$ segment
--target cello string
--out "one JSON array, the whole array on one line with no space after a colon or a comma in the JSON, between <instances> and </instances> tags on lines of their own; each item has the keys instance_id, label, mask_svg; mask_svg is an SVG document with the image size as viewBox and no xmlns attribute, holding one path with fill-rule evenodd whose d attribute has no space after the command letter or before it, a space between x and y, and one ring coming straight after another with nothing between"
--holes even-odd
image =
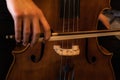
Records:
<instances>
[{"instance_id":1,"label":"cello string","mask_svg":"<svg viewBox=\"0 0 120 80\"><path fill-rule=\"evenodd\" d=\"M63 7L64 5L63 10L63 21L62 25L63 29L63 32L65 32L65 19L66 7L66 0L64 0L63 5L64 3Z\"/></svg>"},{"instance_id":2,"label":"cello string","mask_svg":"<svg viewBox=\"0 0 120 80\"><path fill-rule=\"evenodd\" d=\"M75 16L76 12L75 14L76 9L75 8L76 0L73 0L73 32L75 32L75 20L76 14ZM72 43L74 46L74 41L75 43L74 39Z\"/></svg>"},{"instance_id":3,"label":"cello string","mask_svg":"<svg viewBox=\"0 0 120 80\"><path fill-rule=\"evenodd\" d=\"M80 7L80 3L79 0L77 0L77 4L76 8L77 10L76 11L77 23L77 31L79 31L79 16L80 18L79 14L80 15L79 11ZM77 40L76 42L78 45L79 41L79 40Z\"/></svg>"},{"instance_id":4,"label":"cello string","mask_svg":"<svg viewBox=\"0 0 120 80\"><path fill-rule=\"evenodd\" d=\"M73 0L73 33L75 31L74 27L75 29L75 19L74 19L76 15L75 14L75 10L76 12L75 8L76 0Z\"/></svg>"},{"instance_id":5,"label":"cello string","mask_svg":"<svg viewBox=\"0 0 120 80\"><path fill-rule=\"evenodd\" d=\"M71 13L70 15L71 11L71 8L70 10L71 3L70 2L72 1L68 0L68 23L67 21L68 26L68 30L67 30L69 33L70 29L70 17Z\"/></svg>"},{"instance_id":6,"label":"cello string","mask_svg":"<svg viewBox=\"0 0 120 80\"><path fill-rule=\"evenodd\" d=\"M67 30L68 28L67 32L70 32L71 29L70 29L72 26L73 31L72 29L73 33L75 31L74 28L75 27L74 24L75 20L74 22L75 14L75 0L68 0L68 10L67 23ZM66 70L64 70L65 74L64 72L64 80L69 80L67 79L72 80L74 78L74 74L72 72L72 77L70 77L71 73L71 60L70 62L71 58L69 57L64 57L66 58L65 61L66 59L65 65L66 66L64 66ZM72 40L72 44L70 45L69 44L69 40L67 40L67 48L70 48L68 47L73 45L74 41L75 40ZM72 17L72 22L71 20ZM73 25L71 25L71 24L72 24Z\"/></svg>"},{"instance_id":7,"label":"cello string","mask_svg":"<svg viewBox=\"0 0 120 80\"><path fill-rule=\"evenodd\" d=\"M72 3L73 7L72 5L73 11L72 9L73 13L72 15L73 21L72 22L73 28L73 32L75 32L76 25L75 20L76 22L76 6L75 8L76 4L76 0L73 0L73 5ZM74 69L72 68L70 72L71 74L70 80L74 80ZM74 45L76 40L72 40L72 45ZM73 64L73 63L72 62L72 64ZM69 75L70 75L70 74L69 73Z\"/></svg>"},{"instance_id":8,"label":"cello string","mask_svg":"<svg viewBox=\"0 0 120 80\"><path fill-rule=\"evenodd\" d=\"M66 4L67 0L62 0L64 1L63 4L64 4L63 7L64 5L63 10L63 21L62 25L63 29L63 32L65 32L65 23L66 11ZM61 45L63 48L64 44L64 43L63 40Z\"/></svg>"},{"instance_id":9,"label":"cello string","mask_svg":"<svg viewBox=\"0 0 120 80\"><path fill-rule=\"evenodd\" d=\"M66 10L69 12L66 12L66 16L65 19L66 17L66 22L64 22L68 24L65 24L65 25L66 29L65 27L67 33L68 31L69 33L70 23L69 19L70 17L70 8L71 4L70 6L70 0L67 0ZM67 74L68 76L68 71L66 71L67 67L68 67L67 62L68 57L67 56L63 57L65 58L65 63L63 67L64 68L63 73L64 71L64 80L67 80L68 78ZM68 41L67 39L65 45L66 43L65 47L66 46L65 48L69 48L69 39Z\"/></svg>"},{"instance_id":10,"label":"cello string","mask_svg":"<svg viewBox=\"0 0 120 80\"><path fill-rule=\"evenodd\" d=\"M65 8L65 12L66 12L65 14L66 14L65 19L66 19L65 21L67 22L65 22L65 26L64 26L66 30L64 31L69 32L70 31L70 18L71 16L70 15L72 14L70 12L71 12L70 6L71 7L71 0L67 0L67 3ZM65 63L63 67L65 69L63 71L64 72L64 80L68 80L69 71L67 70L66 69L69 68L69 65L67 64L67 61L70 58L66 56L64 57L65 58ZM65 48L69 48L69 40L67 40L65 42L66 45L65 45ZM68 12L66 12L66 9ZM66 24L67 23L67 24Z\"/></svg>"},{"instance_id":11,"label":"cello string","mask_svg":"<svg viewBox=\"0 0 120 80\"><path fill-rule=\"evenodd\" d=\"M63 10L63 21L62 25L63 29L63 32L65 32L65 23L66 11L66 6L67 0L62 0L64 1L63 4L64 4L63 7L64 5ZM61 44L62 48L64 46L64 42L62 40L62 46Z\"/></svg>"},{"instance_id":12,"label":"cello string","mask_svg":"<svg viewBox=\"0 0 120 80\"><path fill-rule=\"evenodd\" d=\"M66 15L65 17L66 11L66 0L63 0L63 7L64 5L63 10L62 14L63 14L62 27L63 28L62 31L65 32L65 19ZM63 74L62 76L63 69L62 64L63 66L63 61L62 63L63 58L64 57L60 56L60 80L63 80ZM63 47L64 42L62 40L61 43L61 47ZM62 52L62 54L63 54L63 53Z\"/></svg>"},{"instance_id":13,"label":"cello string","mask_svg":"<svg viewBox=\"0 0 120 80\"><path fill-rule=\"evenodd\" d=\"M70 4L71 0L68 0L68 10L67 23L67 32L71 31L70 30L70 17L71 13L70 15L71 12L71 8L70 10L71 2ZM66 44L67 42L67 48L69 48L69 40L67 40Z\"/></svg>"}]
</instances>

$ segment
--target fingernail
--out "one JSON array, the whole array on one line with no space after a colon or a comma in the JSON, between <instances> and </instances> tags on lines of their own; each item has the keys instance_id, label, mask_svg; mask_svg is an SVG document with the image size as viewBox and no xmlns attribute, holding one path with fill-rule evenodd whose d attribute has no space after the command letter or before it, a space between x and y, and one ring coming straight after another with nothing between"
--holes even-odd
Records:
<instances>
[{"instance_id":1,"label":"fingernail","mask_svg":"<svg viewBox=\"0 0 120 80\"><path fill-rule=\"evenodd\" d=\"M26 46L27 46L28 43L23 42L23 45Z\"/></svg>"},{"instance_id":2,"label":"fingernail","mask_svg":"<svg viewBox=\"0 0 120 80\"><path fill-rule=\"evenodd\" d=\"M18 43L22 42L20 40L16 40L17 44Z\"/></svg>"}]
</instances>

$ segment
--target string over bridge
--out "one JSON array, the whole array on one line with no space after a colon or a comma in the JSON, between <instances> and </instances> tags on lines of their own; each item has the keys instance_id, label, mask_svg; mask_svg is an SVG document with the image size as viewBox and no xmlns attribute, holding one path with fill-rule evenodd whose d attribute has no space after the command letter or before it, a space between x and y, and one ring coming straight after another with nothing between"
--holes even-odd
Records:
<instances>
[{"instance_id":1,"label":"string over bridge","mask_svg":"<svg viewBox=\"0 0 120 80\"><path fill-rule=\"evenodd\" d=\"M80 50L78 45L73 45L71 49L64 49L59 46L61 45L54 45L53 48L57 54L58 54L62 56L72 56L79 55L80 54Z\"/></svg>"}]
</instances>

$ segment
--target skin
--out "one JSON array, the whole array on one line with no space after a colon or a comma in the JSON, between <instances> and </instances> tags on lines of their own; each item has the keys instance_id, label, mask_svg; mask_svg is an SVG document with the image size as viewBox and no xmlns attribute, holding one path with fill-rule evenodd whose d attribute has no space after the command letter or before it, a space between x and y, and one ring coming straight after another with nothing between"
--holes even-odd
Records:
<instances>
[{"instance_id":1,"label":"skin","mask_svg":"<svg viewBox=\"0 0 120 80\"><path fill-rule=\"evenodd\" d=\"M101 13L98 18L105 26L107 29L110 29L110 25L109 21L107 17Z\"/></svg>"},{"instance_id":2,"label":"skin","mask_svg":"<svg viewBox=\"0 0 120 80\"><path fill-rule=\"evenodd\" d=\"M38 40L41 32L40 27L42 27L44 29L45 39L46 40L50 38L51 33L50 31L50 27L43 13L42 14L42 10L38 8L32 0L6 0L7 5L8 9L12 16L14 21L14 22L15 38L17 42L21 42L22 40L23 44L23 45L27 45L29 43L30 35L32 34L31 38L32 38L30 43L32 47ZM42 24L42 26L39 25Z\"/></svg>"}]
</instances>

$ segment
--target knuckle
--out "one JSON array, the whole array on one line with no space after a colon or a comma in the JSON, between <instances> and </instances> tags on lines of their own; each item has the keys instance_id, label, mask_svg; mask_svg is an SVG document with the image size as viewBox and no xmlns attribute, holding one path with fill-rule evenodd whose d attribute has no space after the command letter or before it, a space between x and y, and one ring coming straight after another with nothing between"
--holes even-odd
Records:
<instances>
[{"instance_id":1,"label":"knuckle","mask_svg":"<svg viewBox=\"0 0 120 80\"><path fill-rule=\"evenodd\" d=\"M30 14L34 17L38 17L38 15L39 14L35 13Z\"/></svg>"},{"instance_id":2,"label":"knuckle","mask_svg":"<svg viewBox=\"0 0 120 80\"><path fill-rule=\"evenodd\" d=\"M39 37L40 33L41 32L35 32L34 35L35 37Z\"/></svg>"},{"instance_id":3,"label":"knuckle","mask_svg":"<svg viewBox=\"0 0 120 80\"><path fill-rule=\"evenodd\" d=\"M42 14L43 14L42 10L40 9L39 8L39 13Z\"/></svg>"},{"instance_id":4,"label":"knuckle","mask_svg":"<svg viewBox=\"0 0 120 80\"><path fill-rule=\"evenodd\" d=\"M25 35L29 36L30 34L30 32L25 32Z\"/></svg>"},{"instance_id":5,"label":"knuckle","mask_svg":"<svg viewBox=\"0 0 120 80\"><path fill-rule=\"evenodd\" d=\"M19 12L20 13L15 13L14 16L14 18L21 18L23 15L23 13Z\"/></svg>"},{"instance_id":6,"label":"knuckle","mask_svg":"<svg viewBox=\"0 0 120 80\"><path fill-rule=\"evenodd\" d=\"M45 31L46 32L50 32L50 28L46 28Z\"/></svg>"},{"instance_id":7,"label":"knuckle","mask_svg":"<svg viewBox=\"0 0 120 80\"><path fill-rule=\"evenodd\" d=\"M21 30L17 28L16 27L15 32L20 33L21 33Z\"/></svg>"},{"instance_id":8,"label":"knuckle","mask_svg":"<svg viewBox=\"0 0 120 80\"><path fill-rule=\"evenodd\" d=\"M25 11L27 12L18 12L14 13L13 17L14 15L14 19L15 18L28 17L36 17L37 16L38 18L38 13L36 12L32 12L34 11L29 12Z\"/></svg>"}]
</instances>

